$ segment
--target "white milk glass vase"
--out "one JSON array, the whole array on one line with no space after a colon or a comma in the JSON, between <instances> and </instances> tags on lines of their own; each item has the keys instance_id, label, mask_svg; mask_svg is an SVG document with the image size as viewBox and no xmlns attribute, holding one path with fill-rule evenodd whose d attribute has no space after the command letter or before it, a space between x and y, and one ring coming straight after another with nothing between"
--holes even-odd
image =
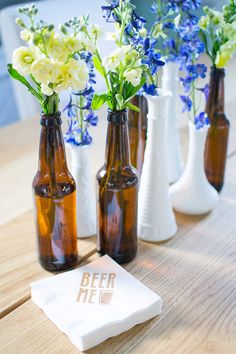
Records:
<instances>
[{"instance_id":1,"label":"white milk glass vase","mask_svg":"<svg viewBox=\"0 0 236 354\"><path fill-rule=\"evenodd\" d=\"M71 153L71 172L76 183L76 196L77 218L77 236L80 238L96 235L96 200L95 191L92 186L91 175L88 155L89 151L89 145L80 146L76 146L68 143Z\"/></svg>"},{"instance_id":2,"label":"white milk glass vase","mask_svg":"<svg viewBox=\"0 0 236 354\"><path fill-rule=\"evenodd\" d=\"M143 168L140 182L138 212L138 237L146 241L155 242L167 240L173 236L176 232L177 228L169 194L169 186L167 174L166 153L166 126L165 107L166 103L171 96L171 92L159 89L159 96L146 96L148 103L148 127L146 147Z\"/></svg>"},{"instance_id":3,"label":"white milk glass vase","mask_svg":"<svg viewBox=\"0 0 236 354\"><path fill-rule=\"evenodd\" d=\"M197 130L195 126L192 122L189 122L189 149L187 163L184 172L179 181L178 181L170 187L171 198L174 209L185 214L198 215L206 213L212 210L218 200L218 193L207 180L204 169L204 151L206 138L208 130L208 126L205 126Z\"/></svg>"},{"instance_id":4,"label":"white milk glass vase","mask_svg":"<svg viewBox=\"0 0 236 354\"><path fill-rule=\"evenodd\" d=\"M168 90L172 92L172 96L166 103L165 114L167 123L166 134L166 145L167 165L168 179L170 184L174 183L181 177L183 170L183 162L180 144L179 131L177 125L177 108L176 110L178 95L179 71L179 65L174 62L168 62L164 65L163 70L162 85L163 89Z\"/></svg>"}]
</instances>

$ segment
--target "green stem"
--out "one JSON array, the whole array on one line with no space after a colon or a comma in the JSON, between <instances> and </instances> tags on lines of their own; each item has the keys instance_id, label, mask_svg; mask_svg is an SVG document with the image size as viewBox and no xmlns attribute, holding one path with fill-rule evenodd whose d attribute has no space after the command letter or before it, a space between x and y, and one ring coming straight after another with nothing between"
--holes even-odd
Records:
<instances>
[{"instance_id":1,"label":"green stem","mask_svg":"<svg viewBox=\"0 0 236 354\"><path fill-rule=\"evenodd\" d=\"M196 107L195 92L195 86L194 82L192 82L191 87L192 102L193 104L192 103L193 111L193 120L196 116Z\"/></svg>"},{"instance_id":2,"label":"green stem","mask_svg":"<svg viewBox=\"0 0 236 354\"><path fill-rule=\"evenodd\" d=\"M102 60L100 55L97 49L96 49L95 53L99 61L100 61L103 72L103 74L105 81L107 87L110 92L111 90L110 85L108 80L107 78L106 71L103 65L102 64Z\"/></svg>"},{"instance_id":3,"label":"green stem","mask_svg":"<svg viewBox=\"0 0 236 354\"><path fill-rule=\"evenodd\" d=\"M122 19L121 29L119 42L119 46L122 46L122 42L125 28L127 16L127 12L126 12L123 21ZM123 17L122 14L123 9L122 8L122 0L120 0L120 6L119 4L121 14L121 18Z\"/></svg>"},{"instance_id":4,"label":"green stem","mask_svg":"<svg viewBox=\"0 0 236 354\"><path fill-rule=\"evenodd\" d=\"M58 94L54 93L50 96L47 96L45 107L46 112L44 113L49 114L54 114L59 111L58 110L59 99Z\"/></svg>"},{"instance_id":5,"label":"green stem","mask_svg":"<svg viewBox=\"0 0 236 354\"><path fill-rule=\"evenodd\" d=\"M151 82L151 84L155 85L155 82L151 74L149 68L147 71L147 74Z\"/></svg>"},{"instance_id":6,"label":"green stem","mask_svg":"<svg viewBox=\"0 0 236 354\"><path fill-rule=\"evenodd\" d=\"M81 141L82 143L83 133L83 117L84 119L83 114L83 110L80 108L79 109L80 115L79 120L79 124L81 131ZM80 95L79 100L79 107L84 107L83 106L84 102L84 99L82 95Z\"/></svg>"}]
</instances>

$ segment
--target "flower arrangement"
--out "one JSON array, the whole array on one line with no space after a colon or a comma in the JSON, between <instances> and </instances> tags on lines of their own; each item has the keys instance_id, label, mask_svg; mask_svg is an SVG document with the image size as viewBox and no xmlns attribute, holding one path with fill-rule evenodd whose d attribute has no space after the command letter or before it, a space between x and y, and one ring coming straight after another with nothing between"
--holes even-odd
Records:
<instances>
[{"instance_id":1,"label":"flower arrangement","mask_svg":"<svg viewBox=\"0 0 236 354\"><path fill-rule=\"evenodd\" d=\"M206 100L207 100L209 88L208 84L201 88L196 88L196 80L202 78L202 79L206 77L207 68L205 64L199 63L198 60L201 54L204 50L204 44L198 39L200 30L197 23L193 23L189 22L189 26L185 27L180 26L179 33L185 44L183 45L185 49L183 51L183 46L181 53L182 67L186 74L185 77L181 77L180 80L183 86L186 95L179 95L184 105L183 112L185 111L189 112L189 117L195 125L196 128L199 129L209 124L209 120L207 114L203 111L199 113L197 112L198 110L196 99L196 90L203 92Z\"/></svg>"},{"instance_id":2,"label":"flower arrangement","mask_svg":"<svg viewBox=\"0 0 236 354\"><path fill-rule=\"evenodd\" d=\"M205 15L200 18L199 22L199 26L201 30L202 37L206 48L206 52L210 58L214 67L220 68L224 68L227 64L230 59L236 51L236 5L235 0L229 0L229 4L224 6L222 12L214 10L206 6L203 8Z\"/></svg>"},{"instance_id":3,"label":"flower arrangement","mask_svg":"<svg viewBox=\"0 0 236 354\"><path fill-rule=\"evenodd\" d=\"M129 70L126 70L125 77L134 86L139 80L142 71L142 82L136 90L132 92L133 96L138 93L146 92L147 94L156 95L157 93L157 74L159 67L163 66L165 63L161 58L160 52L156 47L156 40L151 39L149 34L145 26L146 20L135 12L135 6L133 6L129 0L125 1L113 1L110 5L104 6L102 8L106 21L110 22L114 22L115 31L107 33L107 39L116 41L117 46L125 45L133 50L133 53L136 53L137 58L134 69L128 67ZM130 103L129 104L129 108L135 108Z\"/></svg>"},{"instance_id":4,"label":"flower arrangement","mask_svg":"<svg viewBox=\"0 0 236 354\"><path fill-rule=\"evenodd\" d=\"M74 18L63 25L61 29L65 35L72 31L75 37L79 36L80 40L84 43L84 47L90 49L79 54L80 59L84 60L88 68L89 79L86 88L82 90L71 91L69 102L63 111L67 112L68 122L68 129L65 134L64 139L68 143L78 146L91 145L92 139L88 128L91 126L97 126L98 118L91 107L94 91L93 85L96 83L95 79L94 66L92 58L94 50L96 50L97 42L101 35L101 30L99 26L94 24L89 26L89 15L78 18Z\"/></svg>"},{"instance_id":5,"label":"flower arrangement","mask_svg":"<svg viewBox=\"0 0 236 354\"><path fill-rule=\"evenodd\" d=\"M146 82L144 71L147 68L142 64L143 52L132 43L127 41L127 35L128 27L131 32L134 28L136 32L138 30L140 18L134 13L134 7L129 0L125 1L121 0L119 1L115 0L108 5L102 6L103 16L107 22L115 22L115 32L107 32L107 40L114 40L116 47L109 55L102 58L98 50L94 52L93 62L96 69L105 80L107 91L100 93L95 93L92 102L92 108L96 110L98 109L106 102L112 111L118 111L127 108L138 110L130 101Z\"/></svg>"},{"instance_id":6,"label":"flower arrangement","mask_svg":"<svg viewBox=\"0 0 236 354\"><path fill-rule=\"evenodd\" d=\"M161 54L169 61L176 61L182 63L185 61L185 57L187 53L191 53L191 47L189 47L189 42L190 38L187 34L189 28L193 26L198 22L198 18L194 15L194 11L198 9L201 4L201 0L171 0L167 1L155 0L151 7L151 11L156 15L155 21L150 31L150 36L158 41L159 46L161 49ZM196 36L194 45L197 46L199 43ZM182 35L184 31L186 35ZM191 40L191 41L193 45L193 40Z\"/></svg>"},{"instance_id":7,"label":"flower arrangement","mask_svg":"<svg viewBox=\"0 0 236 354\"><path fill-rule=\"evenodd\" d=\"M52 114L58 111L59 95L60 92L68 89L79 90L85 89L89 78L88 68L85 62L78 54L88 49L85 42L76 37L74 33L71 35L66 34L62 31L56 32L53 24L47 24L41 20L37 22L36 17L38 10L33 4L19 9L19 13L28 19L28 23L24 22L20 17L15 22L23 29L21 32L21 38L26 42L26 46L22 46L16 49L13 53L12 64L8 64L8 71L12 78L20 81L39 102L45 114Z\"/></svg>"}]
</instances>

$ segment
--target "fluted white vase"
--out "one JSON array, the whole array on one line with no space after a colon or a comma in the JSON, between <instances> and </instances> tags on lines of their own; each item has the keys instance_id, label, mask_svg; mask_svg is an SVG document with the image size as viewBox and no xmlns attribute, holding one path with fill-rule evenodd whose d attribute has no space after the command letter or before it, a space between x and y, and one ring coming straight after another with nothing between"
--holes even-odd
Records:
<instances>
[{"instance_id":1,"label":"fluted white vase","mask_svg":"<svg viewBox=\"0 0 236 354\"><path fill-rule=\"evenodd\" d=\"M177 227L174 214L172 208L169 193L169 186L167 174L166 155L166 126L165 107L166 103L171 96L171 92L159 89L159 96L146 96L148 103L148 127L146 147L143 168L140 182L138 212L138 237L144 240L154 242L163 241L169 239L176 233Z\"/></svg>"},{"instance_id":2,"label":"fluted white vase","mask_svg":"<svg viewBox=\"0 0 236 354\"><path fill-rule=\"evenodd\" d=\"M71 172L74 179L76 183L76 198L77 220L77 234L79 238L82 238L95 235L96 233L96 200L95 191L92 187L91 175L89 162L88 153L89 146L77 146L70 144L68 144L70 148L72 160L71 161Z\"/></svg>"},{"instance_id":3,"label":"fluted white vase","mask_svg":"<svg viewBox=\"0 0 236 354\"><path fill-rule=\"evenodd\" d=\"M179 181L178 181L170 187L171 198L174 209L185 214L198 215L206 213L212 210L218 200L218 193L207 180L204 169L204 152L205 144L208 128L208 126L204 126L203 128L197 129L193 123L189 121L189 149L187 163L183 174Z\"/></svg>"},{"instance_id":4,"label":"fluted white vase","mask_svg":"<svg viewBox=\"0 0 236 354\"><path fill-rule=\"evenodd\" d=\"M183 170L183 161L180 144L179 130L177 126L177 108L176 110L178 95L179 71L179 65L174 62L168 62L163 66L162 88L172 92L172 97L167 101L165 110L165 114L167 123L166 136L166 147L167 163L168 179L170 184L174 183L181 177Z\"/></svg>"}]
</instances>

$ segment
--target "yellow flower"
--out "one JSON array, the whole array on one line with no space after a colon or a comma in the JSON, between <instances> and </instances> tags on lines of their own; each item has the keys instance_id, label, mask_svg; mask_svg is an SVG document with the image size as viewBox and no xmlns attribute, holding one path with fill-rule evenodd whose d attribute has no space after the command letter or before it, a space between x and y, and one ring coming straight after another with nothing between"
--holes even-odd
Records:
<instances>
[{"instance_id":1,"label":"yellow flower","mask_svg":"<svg viewBox=\"0 0 236 354\"><path fill-rule=\"evenodd\" d=\"M29 75L31 72L32 64L34 63L35 59L35 50L34 52L31 48L25 47L22 46L14 50L12 60L13 67L22 75Z\"/></svg>"},{"instance_id":2,"label":"yellow flower","mask_svg":"<svg viewBox=\"0 0 236 354\"><path fill-rule=\"evenodd\" d=\"M32 74L37 82L46 84L50 82L55 82L59 73L59 63L57 62L51 61L51 60L47 58L42 57L38 59L37 59L32 66Z\"/></svg>"},{"instance_id":3,"label":"yellow flower","mask_svg":"<svg viewBox=\"0 0 236 354\"><path fill-rule=\"evenodd\" d=\"M231 55L229 53L225 52L217 52L216 61L215 59L215 64L217 68L224 68L227 64L231 57Z\"/></svg>"}]
</instances>

